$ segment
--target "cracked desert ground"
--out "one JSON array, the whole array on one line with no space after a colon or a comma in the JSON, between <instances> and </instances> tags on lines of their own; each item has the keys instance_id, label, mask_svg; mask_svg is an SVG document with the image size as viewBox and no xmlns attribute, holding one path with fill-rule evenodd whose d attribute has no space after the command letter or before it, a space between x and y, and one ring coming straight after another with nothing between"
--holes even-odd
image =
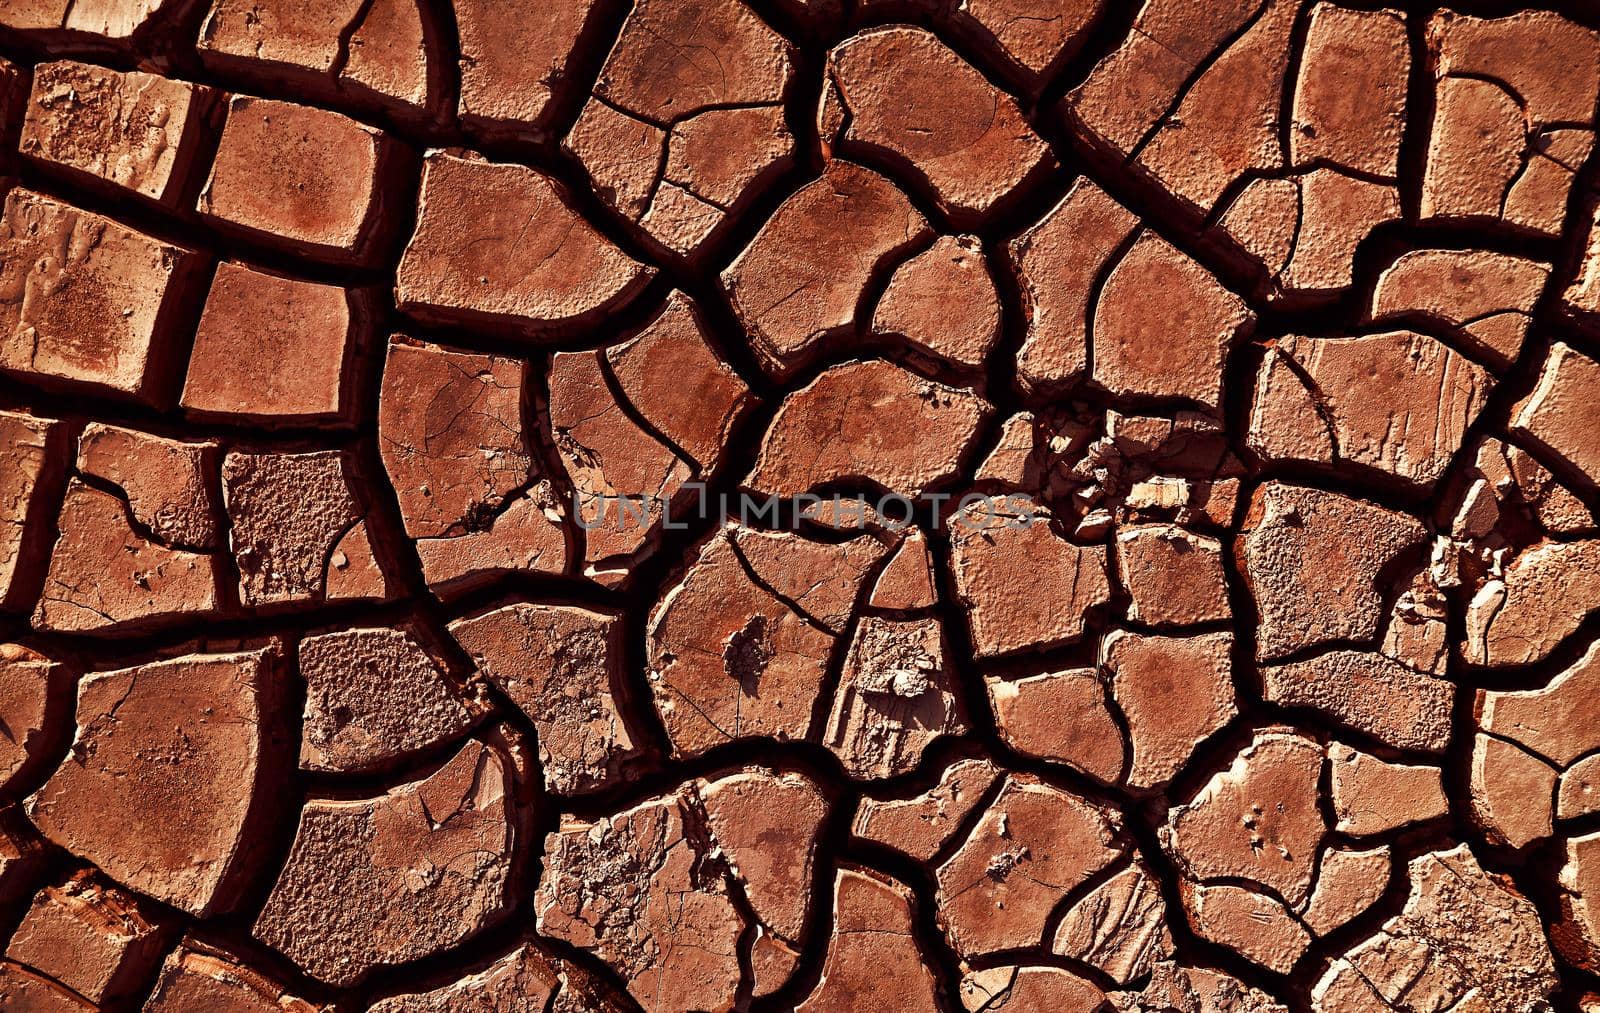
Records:
<instances>
[{"instance_id":1,"label":"cracked desert ground","mask_svg":"<svg viewBox=\"0 0 1600 1013\"><path fill-rule=\"evenodd\" d=\"M0 1011L216 1013L855 1013L1600 1013L1600 5L1353 0L0 0Z\"/></svg>"}]
</instances>

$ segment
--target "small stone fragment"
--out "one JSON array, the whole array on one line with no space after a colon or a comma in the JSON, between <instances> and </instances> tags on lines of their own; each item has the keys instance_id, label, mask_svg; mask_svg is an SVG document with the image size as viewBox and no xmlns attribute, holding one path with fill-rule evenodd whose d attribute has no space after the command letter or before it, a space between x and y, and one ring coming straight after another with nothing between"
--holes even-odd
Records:
<instances>
[{"instance_id":1,"label":"small stone fragment","mask_svg":"<svg viewBox=\"0 0 1600 1013\"><path fill-rule=\"evenodd\" d=\"M1136 860L1076 902L1062 920L1051 946L1052 952L1090 963L1124 986L1150 972L1157 962L1171 958L1174 944L1167 926L1167 912L1158 879L1142 861Z\"/></svg>"},{"instance_id":2,"label":"small stone fragment","mask_svg":"<svg viewBox=\"0 0 1600 1013\"><path fill-rule=\"evenodd\" d=\"M381 132L342 115L309 106L236 95L229 102L226 121L209 180L199 198L198 210L213 220L245 231L256 238L289 246L295 253L343 262L368 260L373 253L393 144Z\"/></svg>"},{"instance_id":3,"label":"small stone fragment","mask_svg":"<svg viewBox=\"0 0 1600 1013\"><path fill-rule=\"evenodd\" d=\"M1517 507L1528 513L1551 535L1594 535L1597 531L1594 516L1572 490L1524 450L1497 439L1487 438L1479 446L1473 470L1478 474L1466 473L1462 478L1471 483L1480 475L1486 484L1483 493L1493 492L1497 502L1496 516L1490 526L1500 523L1502 514L1517 512ZM1476 522L1475 504L1466 501L1477 497L1467 496L1457 514L1463 525ZM1488 532L1478 527L1456 526L1451 531L1456 538L1482 536Z\"/></svg>"},{"instance_id":4,"label":"small stone fragment","mask_svg":"<svg viewBox=\"0 0 1600 1013\"><path fill-rule=\"evenodd\" d=\"M1380 653L1418 672L1440 676L1445 674L1448 658L1448 602L1436 579L1441 575L1435 565L1427 569L1419 569L1408 586L1397 597L1391 610Z\"/></svg>"},{"instance_id":5,"label":"small stone fragment","mask_svg":"<svg viewBox=\"0 0 1600 1013\"><path fill-rule=\"evenodd\" d=\"M1000 736L1008 745L1027 756L1063 763L1109 784L1122 779L1124 746L1121 731L1108 709L1106 688L1092 669L1075 669L1011 680L992 677L984 679Z\"/></svg>"},{"instance_id":6,"label":"small stone fragment","mask_svg":"<svg viewBox=\"0 0 1600 1013\"><path fill-rule=\"evenodd\" d=\"M356 354L364 322L351 308L352 293L336 287L303 282L255 271L235 263L220 263L201 317L180 404L198 417L246 418L269 424L340 421L351 412Z\"/></svg>"},{"instance_id":7,"label":"small stone fragment","mask_svg":"<svg viewBox=\"0 0 1600 1013\"><path fill-rule=\"evenodd\" d=\"M82 871L61 882L46 886L36 897L6 947L6 957L53 979L94 1004L112 1004L129 999L142 985L159 960L171 930L160 925L154 912L129 894Z\"/></svg>"},{"instance_id":8,"label":"small stone fragment","mask_svg":"<svg viewBox=\"0 0 1600 1013\"><path fill-rule=\"evenodd\" d=\"M36 65L19 148L27 156L129 189L143 196L173 204L180 200L199 142L199 110L206 97L204 91L186 83L135 71L121 73L83 63L64 61Z\"/></svg>"},{"instance_id":9,"label":"small stone fragment","mask_svg":"<svg viewBox=\"0 0 1600 1013\"><path fill-rule=\"evenodd\" d=\"M485 676L532 720L538 735L539 758L548 791L563 794L594 790L614 784L634 751L630 734L616 707L612 687L621 677L623 631L621 617L570 606L518 603L450 624L450 631Z\"/></svg>"},{"instance_id":10,"label":"small stone fragment","mask_svg":"<svg viewBox=\"0 0 1600 1013\"><path fill-rule=\"evenodd\" d=\"M178 317L199 266L196 254L136 233L116 223L18 187L7 193L0 235L0 369L26 377L70 380L151 403L165 396L158 386L176 353Z\"/></svg>"},{"instance_id":11,"label":"small stone fragment","mask_svg":"<svg viewBox=\"0 0 1600 1013\"><path fill-rule=\"evenodd\" d=\"M1386 921L1382 929L1335 960L1312 991L1312 1008L1319 1013L1340 1013L1352 1009L1389 1007L1433 1010L1474 1009L1527 1013L1545 1009L1558 983L1552 957L1536 908L1504 880L1486 874L1464 844L1451 851L1425 854L1409 862L1410 894L1402 912Z\"/></svg>"},{"instance_id":12,"label":"small stone fragment","mask_svg":"<svg viewBox=\"0 0 1600 1013\"><path fill-rule=\"evenodd\" d=\"M951 945L964 960L1009 948L1039 946L1049 914L1070 891L1116 859L1124 850L1118 839L1119 827L1114 815L1073 795L1022 775L1010 776L995 800L958 850L938 870L938 914Z\"/></svg>"},{"instance_id":13,"label":"small stone fragment","mask_svg":"<svg viewBox=\"0 0 1600 1013\"><path fill-rule=\"evenodd\" d=\"M353 490L345 456L335 451L299 454L229 453L222 466L224 500L232 525L230 540L240 574L240 597L247 606L317 601L338 595L335 561L339 551L345 552L349 569L377 571L369 547L361 560L351 556L352 537L365 541L364 511ZM353 597L382 597L386 592L382 575L374 573L376 585Z\"/></svg>"},{"instance_id":14,"label":"small stone fragment","mask_svg":"<svg viewBox=\"0 0 1600 1013\"><path fill-rule=\"evenodd\" d=\"M380 966L402 963L449 948L477 933L502 914L513 839L512 767L499 748L473 739L432 775L370 799L308 802L302 811L294 845L253 929L255 936L285 954L311 976L340 988L354 985Z\"/></svg>"},{"instance_id":15,"label":"small stone fragment","mask_svg":"<svg viewBox=\"0 0 1600 1013\"><path fill-rule=\"evenodd\" d=\"M1078 640L1085 632L1085 612L1111 600L1104 546L1085 547L1069 542L1054 531L1050 518L1042 512L1030 518L970 515L953 517L950 531L952 568L957 594L966 610L974 646L979 657L991 657L1028 648L1040 648ZM1014 596L1018 587L1032 588L1032 604L1019 609Z\"/></svg>"},{"instance_id":16,"label":"small stone fragment","mask_svg":"<svg viewBox=\"0 0 1600 1013\"><path fill-rule=\"evenodd\" d=\"M302 769L345 772L362 771L391 765L405 757L458 738L470 727L473 715L446 678L442 663L406 628L362 628L307 637L298 647L299 671L307 689L300 761Z\"/></svg>"},{"instance_id":17,"label":"small stone fragment","mask_svg":"<svg viewBox=\"0 0 1600 1013\"><path fill-rule=\"evenodd\" d=\"M1416 519L1342 494L1270 481L1257 488L1237 550L1240 573L1260 612L1256 656L1266 661L1332 641L1373 639L1378 634L1383 596L1377 579L1398 553L1422 541L1426 531Z\"/></svg>"},{"instance_id":18,"label":"small stone fragment","mask_svg":"<svg viewBox=\"0 0 1600 1013\"><path fill-rule=\"evenodd\" d=\"M1000 307L994 280L989 274L978 238L971 236L942 236L931 247L898 267L874 312L872 327L875 332L901 335L919 349L960 365L981 367L1000 336Z\"/></svg>"},{"instance_id":19,"label":"small stone fragment","mask_svg":"<svg viewBox=\"0 0 1600 1013\"><path fill-rule=\"evenodd\" d=\"M524 166L491 163L433 151L425 158L418 222L397 269L396 292L401 308L446 324L458 319L536 331L581 324L632 296L648 278L650 270L630 258L571 210L554 180Z\"/></svg>"},{"instance_id":20,"label":"small stone fragment","mask_svg":"<svg viewBox=\"0 0 1600 1013\"><path fill-rule=\"evenodd\" d=\"M1126 720L1131 741L1132 761L1127 782L1138 788L1155 787L1176 775L1187 763L1200 743L1227 724L1237 713L1232 675L1233 634L1224 632L1184 637L1157 637L1116 630L1107 635L1101 646L1100 664L1108 676L1117 704Z\"/></svg>"},{"instance_id":21,"label":"small stone fragment","mask_svg":"<svg viewBox=\"0 0 1600 1013\"><path fill-rule=\"evenodd\" d=\"M970 391L933 382L881 359L836 366L785 400L773 420L747 484L756 490L790 498L830 482L864 478L906 497L916 497L932 485L954 477L976 436L978 427L993 409Z\"/></svg>"},{"instance_id":22,"label":"small stone fragment","mask_svg":"<svg viewBox=\"0 0 1600 1013\"><path fill-rule=\"evenodd\" d=\"M914 935L913 914L915 901L910 890L878 873L846 866L839 869L835 877L832 934L820 980L813 991L797 1008L797 1013L829 1013L844 1009L893 1009L916 1013L938 1009L935 979L922 958Z\"/></svg>"},{"instance_id":23,"label":"small stone fragment","mask_svg":"<svg viewBox=\"0 0 1600 1013\"><path fill-rule=\"evenodd\" d=\"M913 530L903 540L880 574L868 602L871 607L892 610L914 610L934 607L936 603L936 593L933 583L932 567L925 536L920 530Z\"/></svg>"},{"instance_id":24,"label":"small stone fragment","mask_svg":"<svg viewBox=\"0 0 1600 1013\"><path fill-rule=\"evenodd\" d=\"M1445 815L1448 810L1439 768L1386 762L1374 756L1337 742L1328 746L1331 771L1332 806L1337 820L1335 827L1339 832L1359 836L1378 834Z\"/></svg>"},{"instance_id":25,"label":"small stone fragment","mask_svg":"<svg viewBox=\"0 0 1600 1013\"><path fill-rule=\"evenodd\" d=\"M840 758L850 775L860 779L884 778L904 773L916 767L924 750L939 736L959 734L968 727L956 692L954 670L946 663L943 628L936 618L895 621L869 615L858 626L846 659L823 740Z\"/></svg>"},{"instance_id":26,"label":"small stone fragment","mask_svg":"<svg viewBox=\"0 0 1600 1013\"><path fill-rule=\"evenodd\" d=\"M821 178L800 189L779 206L752 241L721 276L736 311L749 332L755 349L777 373L788 374L810 356L823 338L846 331L853 323L860 294L880 264L929 235L929 226L904 195L884 176L836 158L828 163Z\"/></svg>"},{"instance_id":27,"label":"small stone fragment","mask_svg":"<svg viewBox=\"0 0 1600 1013\"><path fill-rule=\"evenodd\" d=\"M86 677L78 688L75 751L28 802L28 815L47 838L99 867L117 882L199 917L230 909L255 870L256 851L268 840L261 822L277 815L271 796L289 773L281 733L266 723L279 698L278 660L267 650L246 653L189 656Z\"/></svg>"},{"instance_id":28,"label":"small stone fragment","mask_svg":"<svg viewBox=\"0 0 1600 1013\"><path fill-rule=\"evenodd\" d=\"M929 862L987 793L999 776L999 772L987 758L957 761L943 772L937 785L927 791L908 799L881 801L863 797L853 825L854 835L900 850L920 862Z\"/></svg>"}]
</instances>

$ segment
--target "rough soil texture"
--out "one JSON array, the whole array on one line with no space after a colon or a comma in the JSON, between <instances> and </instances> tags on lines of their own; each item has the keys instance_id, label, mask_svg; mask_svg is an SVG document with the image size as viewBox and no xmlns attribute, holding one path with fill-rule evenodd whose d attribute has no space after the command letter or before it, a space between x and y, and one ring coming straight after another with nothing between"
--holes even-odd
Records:
<instances>
[{"instance_id":1,"label":"rough soil texture","mask_svg":"<svg viewBox=\"0 0 1600 1013\"><path fill-rule=\"evenodd\" d=\"M0 1011L223 1013L1600 1013L1600 8L1582 0L341 0L0 0Z\"/></svg>"}]
</instances>

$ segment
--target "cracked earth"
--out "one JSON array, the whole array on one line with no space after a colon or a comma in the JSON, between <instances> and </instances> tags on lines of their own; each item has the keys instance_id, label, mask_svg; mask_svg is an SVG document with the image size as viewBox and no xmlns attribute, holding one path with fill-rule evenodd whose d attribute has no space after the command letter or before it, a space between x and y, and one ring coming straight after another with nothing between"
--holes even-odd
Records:
<instances>
[{"instance_id":1,"label":"cracked earth","mask_svg":"<svg viewBox=\"0 0 1600 1013\"><path fill-rule=\"evenodd\" d=\"M0 1009L11 1011L540 1011L1065 1011L1071 1013L1518 1013L1600 1010L1600 14L1587 2L1214 0L0 0ZM741 498L789 505L732 519L705 505Z\"/></svg>"}]
</instances>

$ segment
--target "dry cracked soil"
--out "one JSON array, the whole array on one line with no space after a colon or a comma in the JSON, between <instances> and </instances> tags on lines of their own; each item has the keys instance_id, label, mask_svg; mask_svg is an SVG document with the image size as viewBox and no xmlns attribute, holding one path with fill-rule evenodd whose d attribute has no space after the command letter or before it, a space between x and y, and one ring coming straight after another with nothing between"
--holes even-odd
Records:
<instances>
[{"instance_id":1,"label":"dry cracked soil","mask_svg":"<svg viewBox=\"0 0 1600 1013\"><path fill-rule=\"evenodd\" d=\"M0 1010L194 1013L702 1011L1109 1013L1529 1013L1600 1010L1600 11L1584 0L1527 5L1467 0L0 0Z\"/></svg>"}]
</instances>

